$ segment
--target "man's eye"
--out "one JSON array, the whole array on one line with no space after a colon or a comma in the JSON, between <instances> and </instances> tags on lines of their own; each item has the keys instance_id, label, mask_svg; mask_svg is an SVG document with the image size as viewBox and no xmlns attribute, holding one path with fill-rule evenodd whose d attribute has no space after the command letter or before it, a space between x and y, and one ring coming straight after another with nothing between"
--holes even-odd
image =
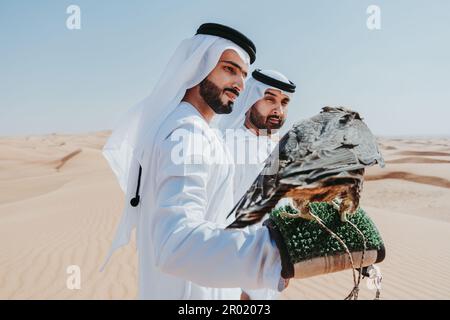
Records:
<instances>
[{"instance_id":1,"label":"man's eye","mask_svg":"<svg viewBox=\"0 0 450 320\"><path fill-rule=\"evenodd\" d=\"M234 74L235 74L235 72L233 68L229 66L225 66L225 70L226 70L231 73Z\"/></svg>"}]
</instances>

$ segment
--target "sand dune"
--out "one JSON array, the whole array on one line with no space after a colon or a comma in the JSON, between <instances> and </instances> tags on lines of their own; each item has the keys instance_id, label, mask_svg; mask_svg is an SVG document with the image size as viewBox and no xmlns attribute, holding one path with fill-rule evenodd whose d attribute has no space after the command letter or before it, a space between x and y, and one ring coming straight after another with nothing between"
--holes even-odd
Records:
<instances>
[{"instance_id":1,"label":"sand dune","mask_svg":"<svg viewBox=\"0 0 450 320\"><path fill-rule=\"evenodd\" d=\"M450 160L444 160L426 157L405 157L403 158L395 159L386 161L387 164L391 164L400 163L400 164L405 163L426 163L430 164L435 163L450 163Z\"/></svg>"},{"instance_id":2,"label":"sand dune","mask_svg":"<svg viewBox=\"0 0 450 320\"><path fill-rule=\"evenodd\" d=\"M57 164L54 168L58 170L65 165L68 160L69 162L69 160L77 155L82 152L82 149L78 149L76 150L71 152L61 158L62 159L57 160Z\"/></svg>"},{"instance_id":3,"label":"sand dune","mask_svg":"<svg viewBox=\"0 0 450 320\"><path fill-rule=\"evenodd\" d=\"M429 151L418 151L404 150L406 151L397 152L396 154L400 155L409 156L441 156L450 157L450 153L443 152L439 152L433 151L435 152Z\"/></svg>"},{"instance_id":4,"label":"sand dune","mask_svg":"<svg viewBox=\"0 0 450 320\"><path fill-rule=\"evenodd\" d=\"M442 178L430 176L425 176L417 175L412 173L395 171L391 171L381 175L368 175L365 179L365 181L371 181L385 179L397 179L409 181L419 183L432 185L446 188L450 188L450 181Z\"/></svg>"},{"instance_id":5,"label":"sand dune","mask_svg":"<svg viewBox=\"0 0 450 320\"><path fill-rule=\"evenodd\" d=\"M96 136L92 136L93 146L89 145L89 137L66 136L64 145L60 136L48 136L14 141L20 151L32 149L29 144L40 144L36 148L46 155L26 153L16 163L8 163L8 169L14 172L20 172L22 167L28 168L26 177L10 175L0 181L0 240L3 244L0 248L0 299L36 299L135 298L137 290L136 258L132 243L126 250L119 250L105 273L98 272L109 247L123 204L123 195L101 154L97 142ZM78 265L81 269L81 290L69 290L66 285L67 277L66 268L72 265ZM4 148L0 147L0 154L4 153Z\"/></svg>"},{"instance_id":6,"label":"sand dune","mask_svg":"<svg viewBox=\"0 0 450 320\"><path fill-rule=\"evenodd\" d=\"M103 274L98 271L109 248L124 202L123 194L100 151L110 133L106 131L79 135L59 135L0 138L0 252L0 299L135 299L137 294L137 258L134 242L116 252ZM373 167L368 170L361 201L362 205L375 221L386 242L387 258L380 266L384 275L382 299L450 299L450 152L450 139L390 139L382 138L381 149L386 159L386 168ZM292 282L281 298L286 299L343 299L352 287L352 277L349 271ZM78 291L67 288L67 268L72 265L79 266L81 271L81 287ZM375 294L362 283L360 299L372 299Z\"/></svg>"}]
</instances>

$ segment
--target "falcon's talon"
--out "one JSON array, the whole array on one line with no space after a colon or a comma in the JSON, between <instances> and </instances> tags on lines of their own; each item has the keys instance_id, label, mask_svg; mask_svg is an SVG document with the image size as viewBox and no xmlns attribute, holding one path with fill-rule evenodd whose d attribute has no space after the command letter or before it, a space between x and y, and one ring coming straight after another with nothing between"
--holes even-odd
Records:
<instances>
[{"instance_id":1,"label":"falcon's talon","mask_svg":"<svg viewBox=\"0 0 450 320\"><path fill-rule=\"evenodd\" d=\"M297 218L301 216L302 214L300 212L295 214L292 214L285 211L281 211L280 214L281 217L286 218Z\"/></svg>"},{"instance_id":2,"label":"falcon's talon","mask_svg":"<svg viewBox=\"0 0 450 320\"><path fill-rule=\"evenodd\" d=\"M331 205L338 211L340 211L340 204L336 203L333 199L333 201L331 201Z\"/></svg>"},{"instance_id":3,"label":"falcon's talon","mask_svg":"<svg viewBox=\"0 0 450 320\"><path fill-rule=\"evenodd\" d=\"M310 215L309 202L305 202L307 203L302 203L299 205L295 205L294 203L293 207L298 211L298 213L292 214L284 210L280 212L280 216L286 218L301 218L307 220L314 220L314 216L313 218L311 214Z\"/></svg>"}]
</instances>

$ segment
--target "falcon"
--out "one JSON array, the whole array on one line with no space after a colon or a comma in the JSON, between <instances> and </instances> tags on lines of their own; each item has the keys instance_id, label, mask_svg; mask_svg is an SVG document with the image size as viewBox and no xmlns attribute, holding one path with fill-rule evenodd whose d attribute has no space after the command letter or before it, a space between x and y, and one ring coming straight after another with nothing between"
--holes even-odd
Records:
<instances>
[{"instance_id":1,"label":"falcon","mask_svg":"<svg viewBox=\"0 0 450 320\"><path fill-rule=\"evenodd\" d=\"M299 213L295 214L283 213L287 216L303 218L309 220L315 219L309 209L309 202L328 202L336 208L343 222L358 209L365 168L377 164L384 168L384 162L375 137L364 122L359 113L343 107L324 107L319 114L308 119L295 123L291 129L283 136L278 145L266 161L264 167L247 192L239 201L230 213L235 215L235 221L227 228L242 228L256 223L262 220L264 216L272 211L281 199L288 198Z\"/></svg>"}]
</instances>

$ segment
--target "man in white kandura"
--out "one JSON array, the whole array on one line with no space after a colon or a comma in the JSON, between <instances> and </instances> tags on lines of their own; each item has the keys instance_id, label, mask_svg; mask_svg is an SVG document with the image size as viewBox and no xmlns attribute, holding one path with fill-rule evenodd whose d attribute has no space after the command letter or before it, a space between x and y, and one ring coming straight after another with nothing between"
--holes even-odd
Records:
<instances>
[{"instance_id":1,"label":"man in white kandura","mask_svg":"<svg viewBox=\"0 0 450 320\"><path fill-rule=\"evenodd\" d=\"M289 105L296 87L287 77L277 71L256 69L245 83L245 90L236 101L232 115L214 117L213 126L220 129L233 158L235 164L234 189L234 203L237 203L250 187L264 166L264 162L274 150L279 141L279 130L285 122ZM245 290L251 299L276 299L279 295L278 291L269 289L251 290Z\"/></svg>"},{"instance_id":2,"label":"man in white kandura","mask_svg":"<svg viewBox=\"0 0 450 320\"><path fill-rule=\"evenodd\" d=\"M282 266L279 251L275 243L270 237L267 227L237 229L226 229L226 217L233 207L233 184L234 166L231 156L218 133L210 127L209 123L216 114L226 114L232 111L234 100L244 91L244 82L249 66L255 59L256 48L249 39L234 29L219 24L203 24L197 31L196 35L182 42L176 51L151 95L129 111L114 131L104 148L104 154L113 169L126 196L125 208L108 259L116 249L128 243L132 230L136 227L137 244L139 256L139 297L145 299L239 299L243 288L255 289L268 288L281 291L287 286L287 281L281 277Z\"/></svg>"}]
</instances>

